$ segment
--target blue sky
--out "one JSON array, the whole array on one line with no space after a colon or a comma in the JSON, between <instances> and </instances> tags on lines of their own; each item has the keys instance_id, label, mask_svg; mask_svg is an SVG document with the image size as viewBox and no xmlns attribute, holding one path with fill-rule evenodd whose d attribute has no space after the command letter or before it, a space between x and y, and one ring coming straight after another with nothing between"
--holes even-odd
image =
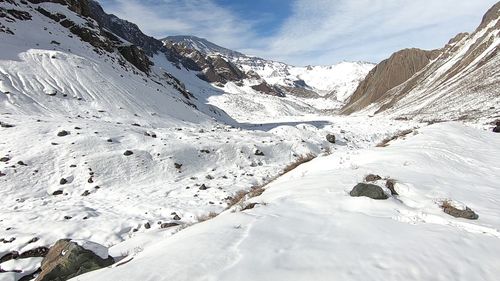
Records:
<instances>
[{"instance_id":1,"label":"blue sky","mask_svg":"<svg viewBox=\"0 0 500 281\"><path fill-rule=\"evenodd\" d=\"M107 12L136 23L147 34L159 38L171 35L187 34L202 37L220 45L249 54L297 65L323 65L332 64L345 60L378 62L399 49L413 47L430 49L442 47L452 37L459 32L472 31L478 26L483 15L498 0L98 0Z\"/></svg>"}]
</instances>

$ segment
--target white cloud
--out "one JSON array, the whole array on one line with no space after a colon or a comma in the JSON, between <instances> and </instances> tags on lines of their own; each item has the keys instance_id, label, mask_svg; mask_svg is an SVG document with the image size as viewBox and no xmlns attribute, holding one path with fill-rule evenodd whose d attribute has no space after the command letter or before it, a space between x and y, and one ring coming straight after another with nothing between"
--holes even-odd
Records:
<instances>
[{"instance_id":1,"label":"white cloud","mask_svg":"<svg viewBox=\"0 0 500 281\"><path fill-rule=\"evenodd\" d=\"M211 0L148 0L144 1L138 0L101 0L105 7L107 12L115 14L119 17L135 23L140 27L142 31L149 35L160 38L169 35L193 35L204 37L217 43L223 45L236 49L241 48L248 42L252 41L256 35L252 30L254 22L240 19L227 9L216 4Z\"/></svg>"},{"instance_id":2,"label":"white cloud","mask_svg":"<svg viewBox=\"0 0 500 281\"><path fill-rule=\"evenodd\" d=\"M481 17L496 0L341 0L297 0L294 5L293 14L283 25L278 34L270 38L264 38L268 42L267 47L258 47L247 51L263 56L271 57L289 62L301 64L327 64L341 60L363 60L378 61L388 56L393 52L400 49L409 47L436 48L440 47L458 32L469 31L479 25Z\"/></svg>"},{"instance_id":3,"label":"white cloud","mask_svg":"<svg viewBox=\"0 0 500 281\"><path fill-rule=\"evenodd\" d=\"M481 17L497 0L294 0L292 12L275 34L267 37L260 37L255 31L255 24L265 18L252 21L244 20L228 9L218 5L212 0L100 0L111 4L106 6L107 10L138 24L145 33L158 37L166 35L189 34L200 36L223 46L239 50L245 53L295 64L330 64L343 60L363 60L377 62L387 57L393 52L403 48L416 47L431 49L441 47L458 32L471 31L479 24Z\"/></svg>"}]
</instances>

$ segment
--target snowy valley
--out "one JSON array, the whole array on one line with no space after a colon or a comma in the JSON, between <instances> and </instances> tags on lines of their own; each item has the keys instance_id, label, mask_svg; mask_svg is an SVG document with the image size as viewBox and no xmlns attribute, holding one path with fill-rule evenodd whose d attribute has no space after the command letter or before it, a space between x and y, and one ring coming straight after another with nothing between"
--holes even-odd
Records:
<instances>
[{"instance_id":1,"label":"snowy valley","mask_svg":"<svg viewBox=\"0 0 500 281\"><path fill-rule=\"evenodd\" d=\"M144 35L136 25L106 13L94 0L0 0L0 281L98 280L367 280L455 280L496 280L500 273L500 148L499 35L500 25L500 3L492 7L475 33L452 40L447 46L431 54L418 51L402 58L396 55L378 65L364 62L344 62L330 66L295 66L242 54L194 36L173 36L160 40ZM356 195L352 190L358 185L363 188L374 188L381 200Z\"/></svg>"}]
</instances>

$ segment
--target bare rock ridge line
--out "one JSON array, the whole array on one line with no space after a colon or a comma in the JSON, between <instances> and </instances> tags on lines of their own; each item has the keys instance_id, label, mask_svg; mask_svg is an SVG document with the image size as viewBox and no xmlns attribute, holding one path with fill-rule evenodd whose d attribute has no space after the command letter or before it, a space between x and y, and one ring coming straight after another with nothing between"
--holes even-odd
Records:
<instances>
[{"instance_id":1,"label":"bare rock ridge line","mask_svg":"<svg viewBox=\"0 0 500 281\"><path fill-rule=\"evenodd\" d=\"M360 111L367 110L376 114L382 112L404 118L423 118L439 111L447 120L470 119L471 116L492 118L498 115L498 108L488 104L495 104L495 100L500 101L500 90L497 85L500 81L499 63L500 59L498 55L500 30L500 2L489 9L478 28L472 34L460 33L452 39L441 49L429 51L414 49L403 50L395 53L388 59L381 62L372 70L360 84L345 106L340 111L344 114L349 114Z\"/></svg>"},{"instance_id":2,"label":"bare rock ridge line","mask_svg":"<svg viewBox=\"0 0 500 281\"><path fill-rule=\"evenodd\" d=\"M349 114L362 109L373 103L377 102L385 98L389 90L401 84L406 81L423 68L436 56L438 51L427 51L414 48L412 49L406 49L396 52L389 58L383 61L376 66L359 85L346 106L342 109L342 113Z\"/></svg>"}]
</instances>

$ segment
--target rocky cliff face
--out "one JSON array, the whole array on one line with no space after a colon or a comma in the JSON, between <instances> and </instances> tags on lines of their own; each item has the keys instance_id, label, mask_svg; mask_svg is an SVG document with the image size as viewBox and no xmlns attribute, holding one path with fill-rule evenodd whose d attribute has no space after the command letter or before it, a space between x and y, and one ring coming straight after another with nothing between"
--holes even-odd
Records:
<instances>
[{"instance_id":1,"label":"rocky cliff face","mask_svg":"<svg viewBox=\"0 0 500 281\"><path fill-rule=\"evenodd\" d=\"M164 51L168 59L178 67L182 66L190 70L199 71L198 77L208 82L225 84L230 81L239 81L248 77L237 67L237 66L223 58L221 55L207 55L183 43L177 43L169 41L164 41Z\"/></svg>"},{"instance_id":2,"label":"rocky cliff face","mask_svg":"<svg viewBox=\"0 0 500 281\"><path fill-rule=\"evenodd\" d=\"M344 108L343 112L348 114L360 110L366 110L378 113L384 113L403 118L434 119L452 120L463 119L490 118L499 117L500 91L500 59L498 55L500 46L500 3L497 3L487 12L478 28L471 34L463 33L456 36L443 48L437 51L430 52L414 50L410 52L402 53L405 57L398 59L398 53L378 65L359 86L355 94ZM412 62L411 65L402 66L402 62Z\"/></svg>"},{"instance_id":3,"label":"rocky cliff face","mask_svg":"<svg viewBox=\"0 0 500 281\"><path fill-rule=\"evenodd\" d=\"M427 65L437 55L437 51L428 51L417 49L406 49L395 53L388 59L381 62L375 68L369 72L367 76L359 85L347 104L342 111L348 114L362 109L373 103L385 99L389 90L403 83Z\"/></svg>"}]
</instances>

